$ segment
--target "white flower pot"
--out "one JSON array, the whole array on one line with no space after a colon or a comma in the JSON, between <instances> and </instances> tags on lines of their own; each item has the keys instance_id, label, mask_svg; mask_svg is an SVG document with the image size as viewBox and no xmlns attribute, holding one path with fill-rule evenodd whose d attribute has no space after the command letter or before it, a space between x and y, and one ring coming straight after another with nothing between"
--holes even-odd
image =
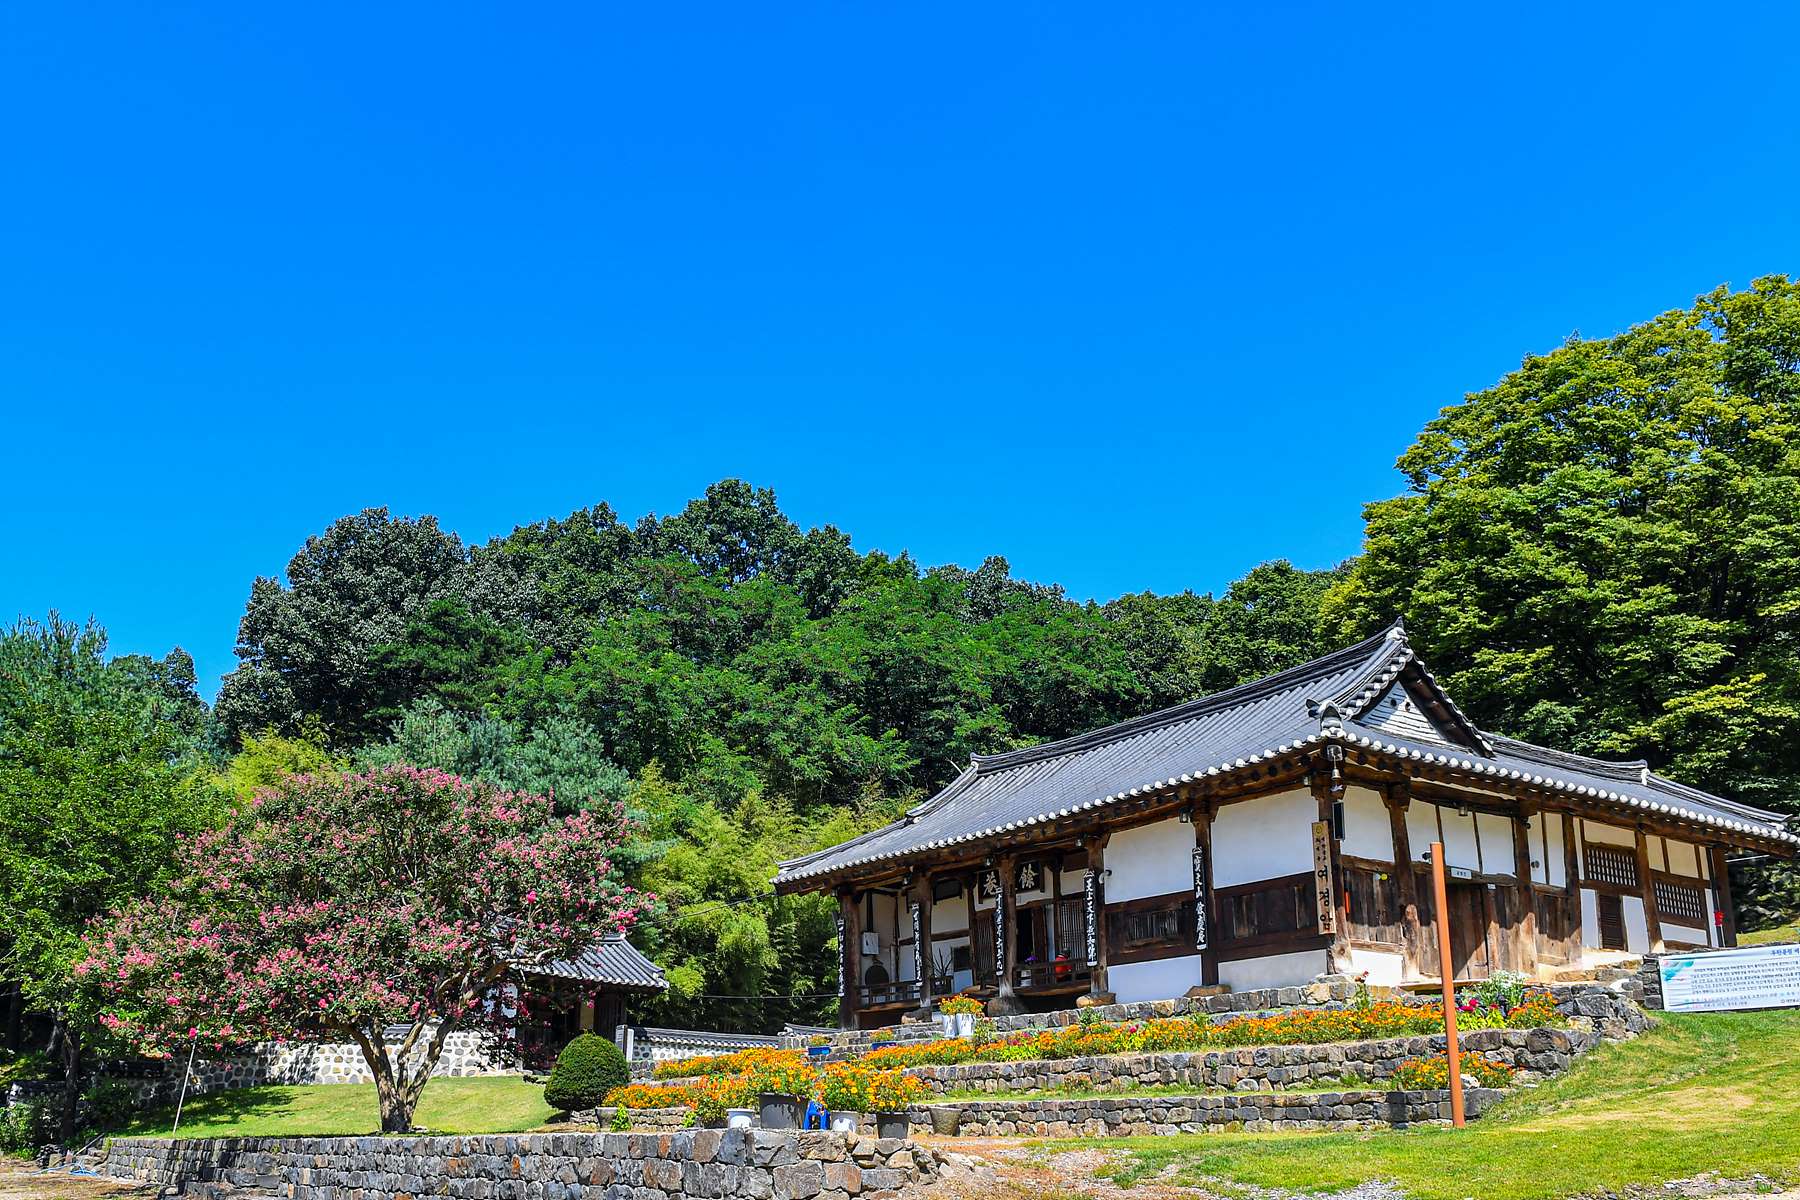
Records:
<instances>
[{"instance_id":1,"label":"white flower pot","mask_svg":"<svg viewBox=\"0 0 1800 1200\"><path fill-rule=\"evenodd\" d=\"M860 1113L832 1111L830 1115L830 1129L835 1132L854 1133L858 1131L862 1119Z\"/></svg>"},{"instance_id":2,"label":"white flower pot","mask_svg":"<svg viewBox=\"0 0 1800 1200\"><path fill-rule=\"evenodd\" d=\"M756 1115L755 1110L734 1108L726 1111L726 1128L742 1128L746 1129L754 1127Z\"/></svg>"},{"instance_id":3,"label":"white flower pot","mask_svg":"<svg viewBox=\"0 0 1800 1200\"><path fill-rule=\"evenodd\" d=\"M952 1016L956 1031L954 1036L962 1038L970 1038L974 1037L976 1017L973 1013L959 1013Z\"/></svg>"}]
</instances>

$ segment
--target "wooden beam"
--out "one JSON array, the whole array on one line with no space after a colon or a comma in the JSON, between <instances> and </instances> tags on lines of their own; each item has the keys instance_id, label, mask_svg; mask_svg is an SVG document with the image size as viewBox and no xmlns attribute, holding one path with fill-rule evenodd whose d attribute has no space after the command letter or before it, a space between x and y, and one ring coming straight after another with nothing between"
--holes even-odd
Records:
<instances>
[{"instance_id":1,"label":"wooden beam","mask_svg":"<svg viewBox=\"0 0 1800 1200\"><path fill-rule=\"evenodd\" d=\"M1646 832L1640 824L1635 831L1635 845L1636 867L1641 889L1650 954L1661 954L1666 950L1655 892L1654 881L1650 868Z\"/></svg>"},{"instance_id":2,"label":"wooden beam","mask_svg":"<svg viewBox=\"0 0 1800 1200\"><path fill-rule=\"evenodd\" d=\"M1714 898L1718 913L1722 915L1721 942L1724 947L1734 947L1738 945L1734 902L1724 846L1714 845L1708 848L1713 878Z\"/></svg>"},{"instance_id":3,"label":"wooden beam","mask_svg":"<svg viewBox=\"0 0 1800 1200\"><path fill-rule=\"evenodd\" d=\"M1517 886L1518 918L1515 924L1514 953L1520 972L1534 976L1538 961L1536 898L1532 873L1532 856L1530 844L1530 830L1527 817L1519 816L1513 820L1513 832ZM1549 819L1541 814L1540 819Z\"/></svg>"},{"instance_id":4,"label":"wooden beam","mask_svg":"<svg viewBox=\"0 0 1800 1200\"><path fill-rule=\"evenodd\" d=\"M1106 896L1105 867L1105 853L1110 837L1103 832L1088 845L1089 870L1096 893L1096 903L1093 913L1096 961L1092 968L1089 994L1096 999L1110 995L1108 980L1108 933L1105 909Z\"/></svg>"},{"instance_id":5,"label":"wooden beam","mask_svg":"<svg viewBox=\"0 0 1800 1200\"><path fill-rule=\"evenodd\" d=\"M1396 881L1403 910L1402 943L1404 979L1416 979L1422 976L1421 950L1423 934L1419 913L1417 882L1406 815L1410 802L1408 782L1404 779L1386 788L1384 796L1389 813Z\"/></svg>"},{"instance_id":6,"label":"wooden beam","mask_svg":"<svg viewBox=\"0 0 1800 1200\"><path fill-rule=\"evenodd\" d=\"M1326 824L1330 834L1327 839L1328 874L1330 885L1328 899L1334 910L1331 922L1331 944L1327 950L1327 973L1348 973L1351 966L1347 910L1348 890L1344 887L1341 860L1341 845L1332 824L1334 803L1342 797L1342 791L1332 794L1330 766L1321 760L1311 775L1311 791L1317 803L1318 820Z\"/></svg>"},{"instance_id":7,"label":"wooden beam","mask_svg":"<svg viewBox=\"0 0 1800 1200\"><path fill-rule=\"evenodd\" d=\"M852 891L844 889L839 891L840 977L839 1014L840 1029L852 1029L857 1027L857 997L861 982L860 943L860 908Z\"/></svg>"},{"instance_id":8,"label":"wooden beam","mask_svg":"<svg viewBox=\"0 0 1800 1200\"><path fill-rule=\"evenodd\" d=\"M1192 814L1198 860L1195 882L1196 919L1201 959L1201 983L1205 986L1217 985L1218 980L1218 957L1213 945L1217 919L1212 883L1214 869L1212 835L1214 808L1209 802L1195 805Z\"/></svg>"},{"instance_id":9,"label":"wooden beam","mask_svg":"<svg viewBox=\"0 0 1800 1200\"><path fill-rule=\"evenodd\" d=\"M917 905L918 916L914 926L914 949L918 966L920 1009L930 1009L934 1001L933 982L934 965L932 919L934 899L934 880L930 873L923 873L915 878L913 903Z\"/></svg>"},{"instance_id":10,"label":"wooden beam","mask_svg":"<svg viewBox=\"0 0 1800 1200\"><path fill-rule=\"evenodd\" d=\"M995 935L999 961L997 965L997 993L988 1008L991 1015L1014 1015L1024 1010L1016 996L1018 922L1014 874L1016 859L1012 854L996 859L1000 892L995 908L996 918Z\"/></svg>"},{"instance_id":11,"label":"wooden beam","mask_svg":"<svg viewBox=\"0 0 1800 1200\"><path fill-rule=\"evenodd\" d=\"M1563 843L1565 860L1565 886L1570 896L1579 899L1581 868L1575 816L1564 813L1563 817L1564 827ZM1579 925L1579 906L1577 906L1577 921Z\"/></svg>"}]
</instances>

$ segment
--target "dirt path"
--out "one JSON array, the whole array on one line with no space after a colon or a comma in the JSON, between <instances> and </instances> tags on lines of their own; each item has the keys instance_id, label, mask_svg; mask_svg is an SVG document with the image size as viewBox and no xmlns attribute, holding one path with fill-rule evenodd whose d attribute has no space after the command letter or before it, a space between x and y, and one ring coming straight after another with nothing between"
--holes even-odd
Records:
<instances>
[{"instance_id":1,"label":"dirt path","mask_svg":"<svg viewBox=\"0 0 1800 1200\"><path fill-rule=\"evenodd\" d=\"M105 1197L152 1197L157 1193L155 1188L91 1176L73 1176L63 1172L40 1173L33 1162L9 1157L0 1157L0 1200L100 1200Z\"/></svg>"}]
</instances>

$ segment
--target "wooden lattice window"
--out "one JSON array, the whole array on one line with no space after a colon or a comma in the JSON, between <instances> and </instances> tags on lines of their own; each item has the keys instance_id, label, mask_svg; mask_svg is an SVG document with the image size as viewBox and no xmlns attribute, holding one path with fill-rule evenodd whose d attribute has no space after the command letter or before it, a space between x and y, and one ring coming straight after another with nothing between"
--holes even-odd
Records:
<instances>
[{"instance_id":1,"label":"wooden lattice window","mask_svg":"<svg viewBox=\"0 0 1800 1200\"><path fill-rule=\"evenodd\" d=\"M1216 890L1219 939L1223 942L1236 942L1275 938L1298 933L1317 932L1317 902L1312 875L1304 874L1248 885Z\"/></svg>"},{"instance_id":2,"label":"wooden lattice window","mask_svg":"<svg viewBox=\"0 0 1800 1200\"><path fill-rule=\"evenodd\" d=\"M1659 878L1653 882L1659 916L1664 920L1702 929L1707 927L1705 896L1701 889L1692 884Z\"/></svg>"},{"instance_id":3,"label":"wooden lattice window","mask_svg":"<svg viewBox=\"0 0 1800 1200\"><path fill-rule=\"evenodd\" d=\"M1586 860L1584 874L1587 881L1629 889L1639 888L1635 854L1619 847L1590 843L1586 846Z\"/></svg>"}]
</instances>

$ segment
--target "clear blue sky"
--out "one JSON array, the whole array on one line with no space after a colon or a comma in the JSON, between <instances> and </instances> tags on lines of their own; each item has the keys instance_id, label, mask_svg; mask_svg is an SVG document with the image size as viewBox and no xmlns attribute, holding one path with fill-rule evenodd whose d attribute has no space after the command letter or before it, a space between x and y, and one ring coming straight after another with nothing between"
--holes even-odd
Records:
<instances>
[{"instance_id":1,"label":"clear blue sky","mask_svg":"<svg viewBox=\"0 0 1800 1200\"><path fill-rule=\"evenodd\" d=\"M0 207L0 615L96 615L122 651L193 652L208 696L225 670L252 576L278 573L306 535L367 504L436 515L470 541L604 499L628 518L676 509L713 479L735 474L773 488L801 523L836 522L863 548L908 549L927 564L1005 554L1019 574L1100 599L1135 590L1215 589L1267 557L1325 566L1358 549L1361 503L1399 490L1393 460L1429 416L1573 331L1605 335L1724 283L1800 268L1800 10L1792 5L1566 5L1407 13L1368 6L442 5L20 5L0 16L0 107L7 115Z\"/></svg>"}]
</instances>

